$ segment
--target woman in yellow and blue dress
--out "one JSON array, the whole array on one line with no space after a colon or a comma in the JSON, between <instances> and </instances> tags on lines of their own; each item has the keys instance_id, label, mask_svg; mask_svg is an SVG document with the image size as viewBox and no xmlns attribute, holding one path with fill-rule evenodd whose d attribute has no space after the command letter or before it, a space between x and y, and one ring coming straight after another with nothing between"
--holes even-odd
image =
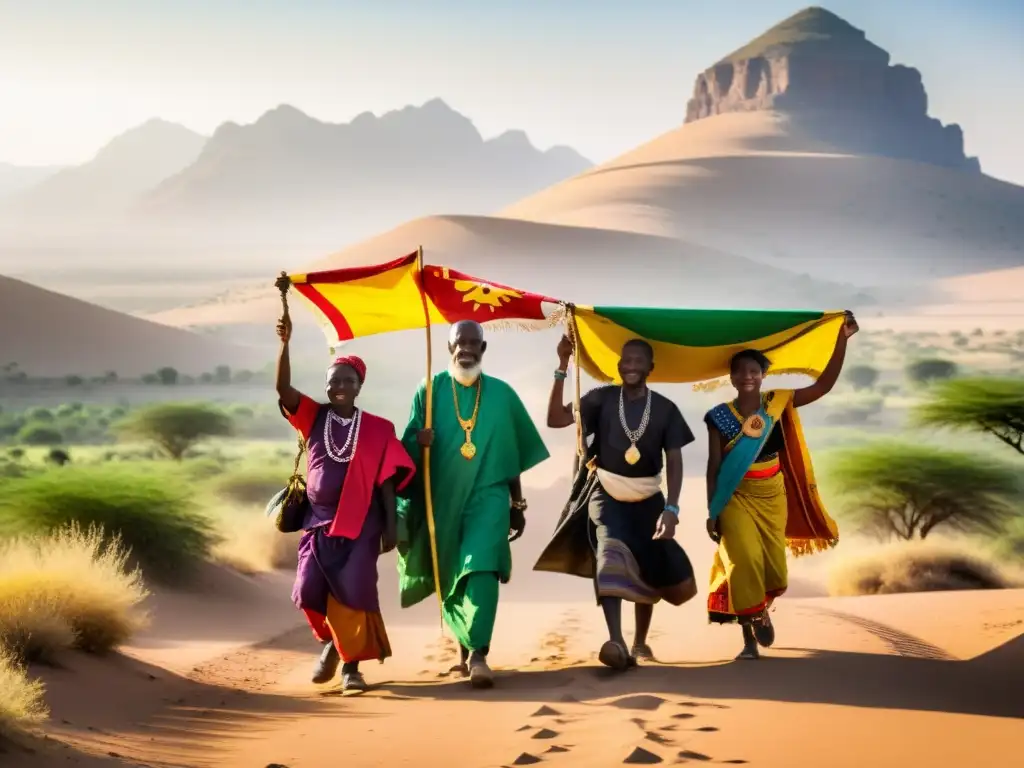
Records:
<instances>
[{"instance_id":1,"label":"woman in yellow and blue dress","mask_svg":"<svg viewBox=\"0 0 1024 768\"><path fill-rule=\"evenodd\" d=\"M704 418L710 435L707 474L709 517L707 523L709 536L719 544L712 566L708 610L710 622L741 624L744 645L737 659L759 659L758 646L769 647L774 641L774 630L768 611L774 599L784 593L788 584L787 549L796 556L831 548L838 540L837 526L825 510L817 491L811 462L796 409L816 401L832 390L841 372L849 338L859 329L851 313L847 317L830 360L814 384L802 389L761 392L762 383L771 366L768 356L757 350L743 350L732 357L730 376L737 397L710 410Z\"/></svg>"}]
</instances>

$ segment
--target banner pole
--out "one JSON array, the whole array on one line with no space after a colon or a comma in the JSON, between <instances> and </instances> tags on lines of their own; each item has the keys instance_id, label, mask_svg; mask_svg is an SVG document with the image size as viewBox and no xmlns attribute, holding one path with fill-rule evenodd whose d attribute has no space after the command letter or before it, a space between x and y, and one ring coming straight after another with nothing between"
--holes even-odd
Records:
<instances>
[{"instance_id":1,"label":"banner pole","mask_svg":"<svg viewBox=\"0 0 1024 768\"><path fill-rule=\"evenodd\" d=\"M442 636L444 632L443 601L439 571L439 563L436 539L436 531L433 510L430 465L430 447L422 446L422 466L425 504L432 561L434 582L439 605ZM433 391L431 326L428 302L425 290L423 248L419 245L417 253L418 274L420 291L424 315L426 350L426 372L424 429L432 429L432 397Z\"/></svg>"},{"instance_id":2,"label":"banner pole","mask_svg":"<svg viewBox=\"0 0 1024 768\"><path fill-rule=\"evenodd\" d=\"M574 305L568 305L568 324L570 332L570 336L573 346L574 390L574 399L573 403L577 442L577 455L581 463L585 455L584 438L583 431L584 427L581 422L580 413L581 406L580 357L581 352Z\"/></svg>"}]
</instances>

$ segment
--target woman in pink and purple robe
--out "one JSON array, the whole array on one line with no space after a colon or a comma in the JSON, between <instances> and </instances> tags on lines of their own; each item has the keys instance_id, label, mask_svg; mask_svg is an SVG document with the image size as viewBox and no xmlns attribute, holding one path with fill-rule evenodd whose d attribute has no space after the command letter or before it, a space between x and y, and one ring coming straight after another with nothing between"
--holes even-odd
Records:
<instances>
[{"instance_id":1,"label":"woman in pink and purple robe","mask_svg":"<svg viewBox=\"0 0 1024 768\"><path fill-rule=\"evenodd\" d=\"M303 611L315 636L324 647L313 675L314 684L332 681L341 662L343 690L366 690L366 683L359 669L359 662L390 657L391 650L379 603L377 564L378 555L396 548L396 494L410 482L416 466L397 437L393 423L357 408L354 404L365 378L366 366L357 356L338 358L326 372L327 404L318 403L291 386L288 346L291 330L290 320L284 317L277 327L282 342L277 371L277 387L281 412L306 442L308 509L299 546L297 574L292 596L297 607Z\"/></svg>"}]
</instances>

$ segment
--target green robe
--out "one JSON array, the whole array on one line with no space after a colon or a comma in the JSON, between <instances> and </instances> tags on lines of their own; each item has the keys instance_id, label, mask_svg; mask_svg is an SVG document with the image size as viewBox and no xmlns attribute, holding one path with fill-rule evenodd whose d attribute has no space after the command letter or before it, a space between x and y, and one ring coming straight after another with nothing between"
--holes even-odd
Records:
<instances>
[{"instance_id":1,"label":"green robe","mask_svg":"<svg viewBox=\"0 0 1024 768\"><path fill-rule=\"evenodd\" d=\"M549 457L549 453L517 393L504 381L483 375L478 419L471 438L477 449L474 459L466 460L459 451L466 438L456 415L451 376L447 371L434 375L432 397L434 438L430 453L431 484L439 571L445 618L463 647L474 648L486 644L488 615L491 623L496 609L497 581L492 596L487 588L471 586L473 573L495 574L502 583L509 581L512 563L509 541L510 481ZM422 449L417 442L417 433L425 424L425 381L414 396L411 413L402 441L417 464L417 474L398 504L400 597L403 608L414 605L436 592L423 489ZM455 383L460 415L467 420L473 412L476 389ZM482 633L471 631L475 612L482 611Z\"/></svg>"}]
</instances>

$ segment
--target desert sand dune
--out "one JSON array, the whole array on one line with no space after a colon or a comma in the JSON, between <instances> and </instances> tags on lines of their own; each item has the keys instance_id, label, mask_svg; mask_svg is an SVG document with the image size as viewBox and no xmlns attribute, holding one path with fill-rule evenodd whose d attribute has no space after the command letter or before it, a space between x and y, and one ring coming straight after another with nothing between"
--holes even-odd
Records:
<instances>
[{"instance_id":1,"label":"desert sand dune","mask_svg":"<svg viewBox=\"0 0 1024 768\"><path fill-rule=\"evenodd\" d=\"M184 373L201 373L221 364L248 366L264 364L263 356L245 348L230 345L194 334L116 312L0 275L0 316L4 329L0 344L0 360L5 365L16 362L19 369L33 376L98 376L112 370L122 377L149 373L164 366L172 366Z\"/></svg>"},{"instance_id":2,"label":"desert sand dune","mask_svg":"<svg viewBox=\"0 0 1024 768\"><path fill-rule=\"evenodd\" d=\"M871 286L895 279L914 282L1024 264L1024 189L983 175L890 158L842 153L819 140L794 115L759 111L718 115L683 126L613 160L504 209L500 215L521 219L640 232L676 238L819 276Z\"/></svg>"}]
</instances>

